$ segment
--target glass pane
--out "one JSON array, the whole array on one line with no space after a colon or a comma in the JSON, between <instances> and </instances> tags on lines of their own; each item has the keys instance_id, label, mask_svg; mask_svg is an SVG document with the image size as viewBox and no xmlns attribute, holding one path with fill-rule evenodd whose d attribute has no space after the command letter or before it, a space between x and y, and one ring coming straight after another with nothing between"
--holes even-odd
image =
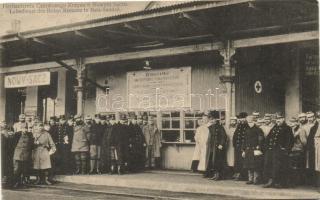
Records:
<instances>
[{"instance_id":1,"label":"glass pane","mask_svg":"<svg viewBox=\"0 0 320 200\"><path fill-rule=\"evenodd\" d=\"M170 120L162 120L162 127L163 129L167 129L170 128Z\"/></svg>"},{"instance_id":2,"label":"glass pane","mask_svg":"<svg viewBox=\"0 0 320 200\"><path fill-rule=\"evenodd\" d=\"M189 129L193 129L194 127L194 120L185 120L185 128Z\"/></svg>"},{"instance_id":3,"label":"glass pane","mask_svg":"<svg viewBox=\"0 0 320 200\"><path fill-rule=\"evenodd\" d=\"M162 133L162 141L165 142L180 142L180 132L177 130L163 130Z\"/></svg>"},{"instance_id":4,"label":"glass pane","mask_svg":"<svg viewBox=\"0 0 320 200\"><path fill-rule=\"evenodd\" d=\"M187 130L183 132L185 132L185 142L187 143L191 142L195 142L194 137L195 133L196 132L191 130Z\"/></svg>"},{"instance_id":5,"label":"glass pane","mask_svg":"<svg viewBox=\"0 0 320 200\"><path fill-rule=\"evenodd\" d=\"M196 117L201 118L203 114L204 113L199 112L195 114Z\"/></svg>"},{"instance_id":6,"label":"glass pane","mask_svg":"<svg viewBox=\"0 0 320 200\"><path fill-rule=\"evenodd\" d=\"M172 128L180 128L180 120L172 120Z\"/></svg>"},{"instance_id":7,"label":"glass pane","mask_svg":"<svg viewBox=\"0 0 320 200\"><path fill-rule=\"evenodd\" d=\"M171 112L171 117L180 117L180 112L176 111L177 112Z\"/></svg>"},{"instance_id":8,"label":"glass pane","mask_svg":"<svg viewBox=\"0 0 320 200\"><path fill-rule=\"evenodd\" d=\"M163 112L162 115L162 117L170 117L170 113L166 112Z\"/></svg>"},{"instance_id":9,"label":"glass pane","mask_svg":"<svg viewBox=\"0 0 320 200\"><path fill-rule=\"evenodd\" d=\"M185 117L194 117L194 113L185 113Z\"/></svg>"}]
</instances>

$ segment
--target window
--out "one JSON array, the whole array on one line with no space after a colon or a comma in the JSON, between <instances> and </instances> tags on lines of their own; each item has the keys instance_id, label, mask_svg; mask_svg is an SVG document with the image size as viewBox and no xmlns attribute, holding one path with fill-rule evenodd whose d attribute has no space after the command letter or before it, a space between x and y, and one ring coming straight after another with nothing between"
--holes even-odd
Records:
<instances>
[{"instance_id":1,"label":"window","mask_svg":"<svg viewBox=\"0 0 320 200\"><path fill-rule=\"evenodd\" d=\"M172 112L162 112L161 115L161 125L162 141L165 142L181 142L180 130L181 124L180 116L180 111L174 111Z\"/></svg>"}]
</instances>

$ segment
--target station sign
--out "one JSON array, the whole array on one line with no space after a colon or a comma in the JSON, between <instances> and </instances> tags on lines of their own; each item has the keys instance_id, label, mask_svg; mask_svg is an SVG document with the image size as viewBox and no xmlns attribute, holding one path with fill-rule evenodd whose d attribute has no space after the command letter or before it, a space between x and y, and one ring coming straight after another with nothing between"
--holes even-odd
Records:
<instances>
[{"instance_id":1,"label":"station sign","mask_svg":"<svg viewBox=\"0 0 320 200\"><path fill-rule=\"evenodd\" d=\"M28 73L9 75L5 76L5 88L17 88L35 86L46 85L50 85L50 72L48 71L44 72L40 72Z\"/></svg>"}]
</instances>

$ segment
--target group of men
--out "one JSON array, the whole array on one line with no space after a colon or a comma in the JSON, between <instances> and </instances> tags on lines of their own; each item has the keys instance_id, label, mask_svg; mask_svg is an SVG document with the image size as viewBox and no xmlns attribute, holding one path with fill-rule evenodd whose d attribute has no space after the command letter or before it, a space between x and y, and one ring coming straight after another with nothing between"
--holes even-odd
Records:
<instances>
[{"instance_id":1,"label":"group of men","mask_svg":"<svg viewBox=\"0 0 320 200\"><path fill-rule=\"evenodd\" d=\"M254 112L250 115L244 112L240 113L237 117L230 118L230 125L225 130L223 126L218 120L219 116L218 112L212 111L207 114L204 114L197 129L195 136L196 146L193 158L192 171L204 171L204 177L214 180L219 180L228 175L227 169L232 169L233 179L238 180L246 180L248 184L264 184L263 187L277 187L275 188L289 187L305 183L311 185L316 185L315 156L315 138L320 137L320 129L319 125L320 117L320 113L306 112L308 113L300 113L297 118L293 117L286 123L284 116L278 114L266 114L261 119L258 112Z\"/></svg>"},{"instance_id":2,"label":"group of men","mask_svg":"<svg viewBox=\"0 0 320 200\"><path fill-rule=\"evenodd\" d=\"M93 119L89 115L83 119L81 116L77 115L67 120L62 114L59 118L51 117L48 123L44 125L43 129L52 139L53 143L47 147L50 157L50 166L46 165L47 179L41 183L47 184L54 183L54 175L59 174L101 174L99 173L121 174L127 172L139 172L147 167L150 168L159 167L160 161L160 148L161 144L160 133L154 121L153 116L137 116L134 114L126 115L121 115L119 120L115 119L114 115L109 116L96 114ZM8 179L14 174L11 168L16 168L16 166L10 166L10 162L15 164L17 158L12 155L19 148L22 154L29 151L28 156L22 156L25 163L34 162L35 148L35 128L39 120L28 118L22 113L19 117L19 122L15 123L12 128L8 127L5 122L2 122L0 128L3 146L2 151L2 158L5 164L1 167L4 169L3 177L7 178L9 183L15 185L18 180ZM28 183L27 179L32 173L32 168L29 164L25 164L19 172L21 179L18 184ZM24 141L25 137L21 137L15 142L11 141L7 133L14 134L20 132L23 127L29 141ZM25 144L23 149L19 147L19 143ZM50 152L50 148L55 150Z\"/></svg>"}]
</instances>

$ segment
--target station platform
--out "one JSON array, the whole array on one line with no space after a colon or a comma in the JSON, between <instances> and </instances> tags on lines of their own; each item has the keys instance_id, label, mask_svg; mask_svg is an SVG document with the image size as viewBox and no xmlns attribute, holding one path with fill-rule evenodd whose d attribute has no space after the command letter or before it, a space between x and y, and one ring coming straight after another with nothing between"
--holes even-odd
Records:
<instances>
[{"instance_id":1,"label":"station platform","mask_svg":"<svg viewBox=\"0 0 320 200\"><path fill-rule=\"evenodd\" d=\"M101 189L101 186L118 187L129 188L164 191L189 193L196 194L202 194L225 195L235 197L262 199L320 199L320 188L310 187L301 187L281 189L268 188L264 188L260 185L248 185L243 181L224 180L218 181L214 181L202 178L202 175L189 172L169 171L147 171L140 173L117 175L111 175L107 174L97 175L61 175L56 177L57 180L61 182L94 185Z\"/></svg>"}]
</instances>

